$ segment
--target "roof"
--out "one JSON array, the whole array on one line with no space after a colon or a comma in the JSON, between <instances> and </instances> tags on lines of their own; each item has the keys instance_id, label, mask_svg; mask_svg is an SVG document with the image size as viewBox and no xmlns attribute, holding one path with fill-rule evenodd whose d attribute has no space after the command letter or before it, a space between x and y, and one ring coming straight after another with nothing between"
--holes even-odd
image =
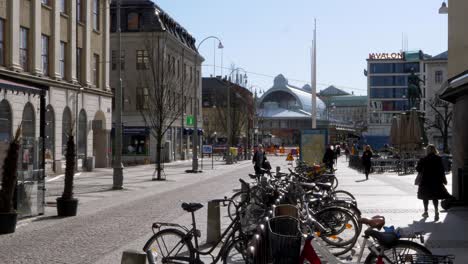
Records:
<instances>
[{"instance_id":1,"label":"roof","mask_svg":"<svg viewBox=\"0 0 468 264\"><path fill-rule=\"evenodd\" d=\"M282 119L295 118L293 119L300 118L311 118L311 114L307 112L300 110L294 111L296 110L291 110L278 107L266 107L268 108L259 109L258 111L258 115L263 118L268 118L273 119L275 118Z\"/></svg>"},{"instance_id":2,"label":"roof","mask_svg":"<svg viewBox=\"0 0 468 264\"><path fill-rule=\"evenodd\" d=\"M368 96L364 96L345 95L343 95L345 96L333 96L326 100L328 104L333 104L338 107L367 107Z\"/></svg>"},{"instance_id":3,"label":"roof","mask_svg":"<svg viewBox=\"0 0 468 264\"><path fill-rule=\"evenodd\" d=\"M322 96L335 96L348 95L350 94L340 89L333 85L332 85L321 91L318 93Z\"/></svg>"},{"instance_id":4,"label":"roof","mask_svg":"<svg viewBox=\"0 0 468 264\"><path fill-rule=\"evenodd\" d=\"M312 112L312 95L311 91L307 91L289 84L286 78L281 74L274 79L274 83L272 87L263 94L260 99L261 104L265 98L269 95L278 91L286 92L290 94L295 97L297 102L300 104L299 107L300 109L310 113ZM321 109L325 109L325 105L322 100L317 97L317 109L318 107L317 113Z\"/></svg>"},{"instance_id":5,"label":"roof","mask_svg":"<svg viewBox=\"0 0 468 264\"><path fill-rule=\"evenodd\" d=\"M428 59L426 60L429 61L448 60L448 51L446 51L444 52L439 54L435 56Z\"/></svg>"},{"instance_id":6,"label":"roof","mask_svg":"<svg viewBox=\"0 0 468 264\"><path fill-rule=\"evenodd\" d=\"M196 45L195 47L196 40L191 34L166 12L156 4L149 0L121 0L121 15L126 22L126 16L131 13L139 13L139 26L137 30L128 31L124 22L122 26L122 32L137 32L141 31L152 32L167 32L191 49L196 51ZM116 12L116 0L113 0L111 4L111 13ZM116 31L114 20L112 20L111 33Z\"/></svg>"}]
</instances>

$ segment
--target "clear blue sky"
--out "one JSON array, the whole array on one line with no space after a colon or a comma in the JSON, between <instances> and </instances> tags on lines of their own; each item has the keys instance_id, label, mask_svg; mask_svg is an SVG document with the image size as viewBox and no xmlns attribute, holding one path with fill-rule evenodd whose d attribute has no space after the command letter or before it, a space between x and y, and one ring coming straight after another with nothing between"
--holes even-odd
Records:
<instances>
[{"instance_id":1,"label":"clear blue sky","mask_svg":"<svg viewBox=\"0 0 468 264\"><path fill-rule=\"evenodd\" d=\"M317 18L318 30L318 89L323 89L325 85L333 84L344 87L348 87L348 91L354 90L355 94L366 94L367 81L363 74L363 70L366 66L366 59L369 52L398 52L402 47L402 32L408 36L408 50L422 49L426 54L435 55L447 50L447 16L437 14L443 0L291 0L287 1L279 0L153 0L192 34L199 41L210 35L215 35L221 38L225 47L223 65L228 68L232 63L251 72L275 76L282 72L295 85L301 86L310 80L310 49L313 36L313 17ZM207 76L213 73L213 55L213 41L209 40L202 45L200 51L206 60L202 75ZM249 83L264 89L270 88L273 78L249 74ZM220 66L220 52L216 51L216 65ZM216 74L221 74L219 67Z\"/></svg>"}]
</instances>

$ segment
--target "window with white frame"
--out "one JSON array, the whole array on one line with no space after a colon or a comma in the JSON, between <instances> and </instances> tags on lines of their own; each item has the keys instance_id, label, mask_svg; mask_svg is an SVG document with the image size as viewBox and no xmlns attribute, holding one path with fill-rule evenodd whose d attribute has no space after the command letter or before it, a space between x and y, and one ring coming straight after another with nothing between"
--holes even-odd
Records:
<instances>
[{"instance_id":1,"label":"window with white frame","mask_svg":"<svg viewBox=\"0 0 468 264\"><path fill-rule=\"evenodd\" d=\"M49 74L49 37L45 35L42 35L41 44L42 45L41 49L41 53L42 71L43 75L48 76Z\"/></svg>"}]
</instances>

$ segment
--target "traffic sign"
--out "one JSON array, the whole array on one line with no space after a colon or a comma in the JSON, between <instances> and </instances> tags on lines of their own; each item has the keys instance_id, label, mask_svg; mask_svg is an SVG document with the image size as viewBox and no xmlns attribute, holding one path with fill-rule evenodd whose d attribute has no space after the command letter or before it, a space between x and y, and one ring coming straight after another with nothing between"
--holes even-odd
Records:
<instances>
[{"instance_id":1,"label":"traffic sign","mask_svg":"<svg viewBox=\"0 0 468 264\"><path fill-rule=\"evenodd\" d=\"M192 115L188 115L186 118L186 125L193 125L194 123L194 116Z\"/></svg>"},{"instance_id":2,"label":"traffic sign","mask_svg":"<svg viewBox=\"0 0 468 264\"><path fill-rule=\"evenodd\" d=\"M203 145L202 148L202 153L205 154L212 154L213 152L213 146L211 145Z\"/></svg>"}]
</instances>

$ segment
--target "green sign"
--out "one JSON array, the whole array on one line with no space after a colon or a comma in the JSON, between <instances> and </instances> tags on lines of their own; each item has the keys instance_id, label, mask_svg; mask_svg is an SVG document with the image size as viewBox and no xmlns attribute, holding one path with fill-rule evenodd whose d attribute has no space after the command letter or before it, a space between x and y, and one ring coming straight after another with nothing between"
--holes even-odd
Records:
<instances>
[{"instance_id":1,"label":"green sign","mask_svg":"<svg viewBox=\"0 0 468 264\"><path fill-rule=\"evenodd\" d=\"M189 114L186 118L186 125L193 125L194 123L194 116L190 115Z\"/></svg>"}]
</instances>

